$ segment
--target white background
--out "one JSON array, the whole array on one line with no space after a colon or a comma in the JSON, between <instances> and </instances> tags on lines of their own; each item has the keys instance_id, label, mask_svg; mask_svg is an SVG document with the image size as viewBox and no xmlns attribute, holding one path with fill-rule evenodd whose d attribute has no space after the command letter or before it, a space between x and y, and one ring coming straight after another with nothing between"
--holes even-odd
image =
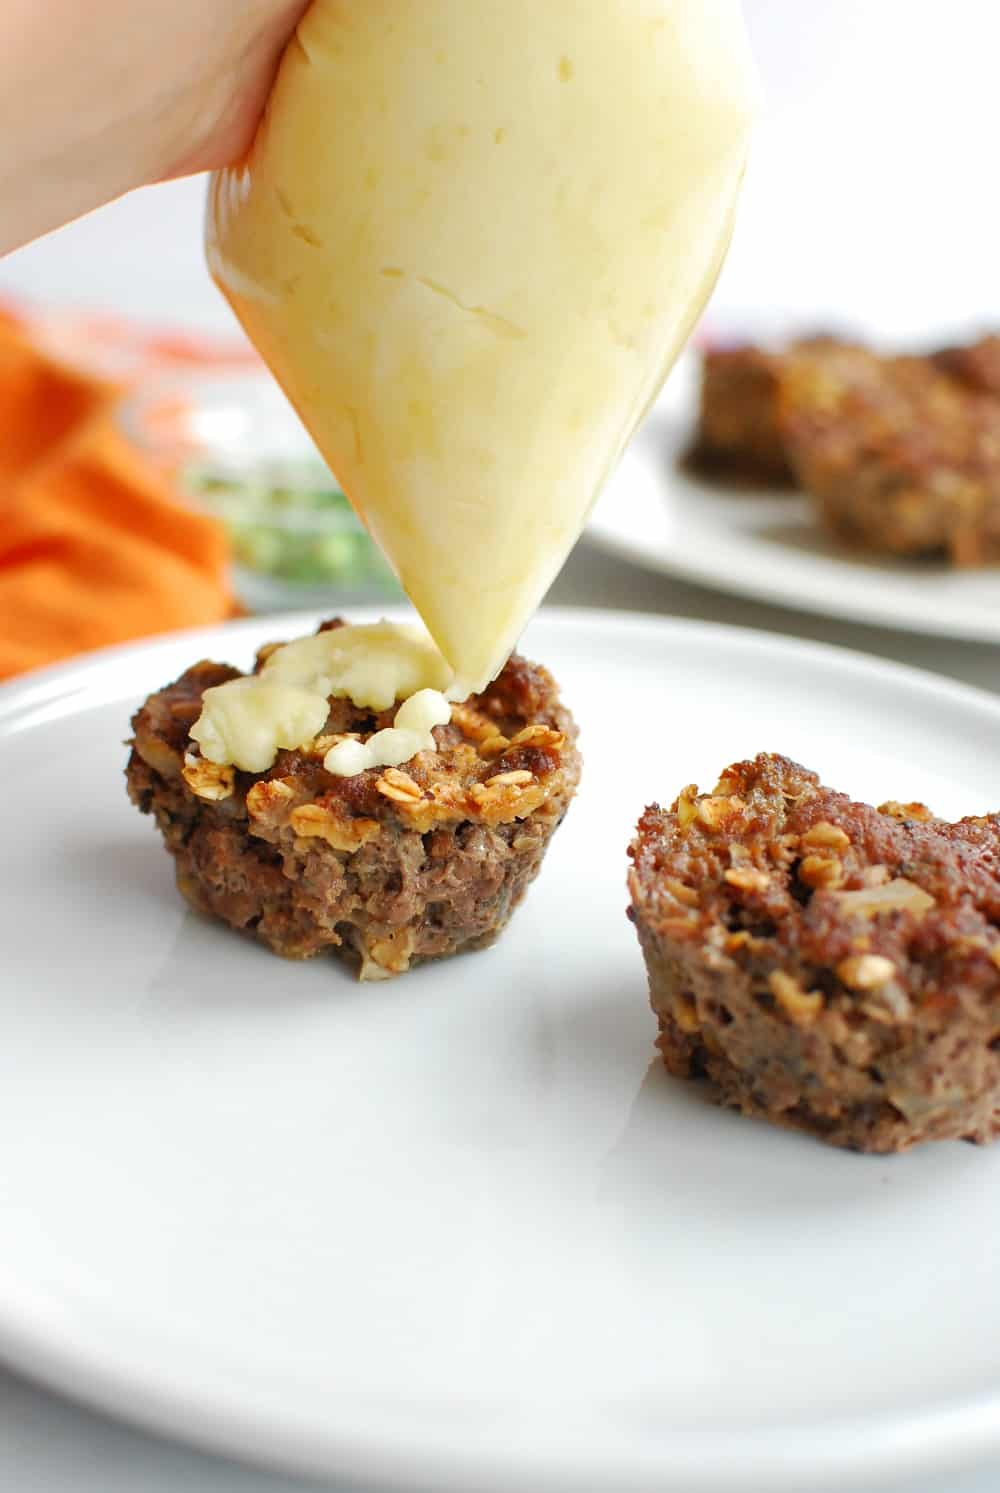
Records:
<instances>
[{"instance_id":1,"label":"white background","mask_svg":"<svg viewBox=\"0 0 1000 1493\"><path fill-rule=\"evenodd\" d=\"M929 338L1000 321L1000 245L996 155L1000 0L746 0L764 82L766 106L736 242L712 312L715 323L753 326L791 320L801 324L861 326L892 340ZM223 331L233 325L202 267L200 243L202 184L190 181L139 193L0 263L0 289L43 302L109 307L155 321ZM160 1444L62 1404L0 1372L0 1486L32 1493L81 1493L277 1493L288 1481L241 1470ZM705 595L581 555L561 582L560 600L609 601L727 619L850 642L989 683L997 679L993 649L923 644L870 630L848 629ZM999 1470L974 1484L977 1493L996 1493ZM953 1482L944 1493L973 1486Z\"/></svg>"}]
</instances>

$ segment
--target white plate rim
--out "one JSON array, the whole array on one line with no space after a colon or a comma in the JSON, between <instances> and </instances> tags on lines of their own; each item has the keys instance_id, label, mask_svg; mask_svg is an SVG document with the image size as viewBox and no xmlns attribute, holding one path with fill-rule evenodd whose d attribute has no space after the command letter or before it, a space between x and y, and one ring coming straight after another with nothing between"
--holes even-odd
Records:
<instances>
[{"instance_id":1,"label":"white plate rim","mask_svg":"<svg viewBox=\"0 0 1000 1493\"><path fill-rule=\"evenodd\" d=\"M895 612L890 604L878 601L882 594L875 583L869 590L870 600L847 608L830 608L813 593L773 574L765 581L750 569L723 577L715 567L699 563L694 552L677 550L672 556L641 548L620 533L598 509L584 531L584 540L597 551L649 571L685 581L714 592L739 596L768 605L821 617L829 621L852 622L916 636L1000 645L1000 613L995 620L985 611L980 622L951 619L934 626L922 626L912 614Z\"/></svg>"},{"instance_id":2,"label":"white plate rim","mask_svg":"<svg viewBox=\"0 0 1000 1493\"><path fill-rule=\"evenodd\" d=\"M243 1388L234 1395L216 1374L199 1382L194 1373L182 1383L150 1362L103 1351L69 1319L55 1319L49 1303L6 1273L0 1257L0 1358L39 1383L152 1432L274 1470L409 1490L433 1487L440 1493L510 1493L545 1486L549 1493L666 1493L726 1493L753 1488L779 1493L800 1493L802 1486L871 1490L911 1477L974 1471L1000 1452L1000 1391L893 1415L719 1433L672 1432L667 1472L660 1453L637 1455L630 1466L604 1464L596 1457L585 1470L561 1457L542 1467L536 1456L519 1457L518 1449L483 1438L477 1458L444 1446L388 1446L370 1426L359 1432L356 1406L349 1411L350 1424L331 1424L322 1436L297 1424L294 1416L256 1415ZM689 639L829 666L849 678L893 685L1000 727L1000 700L982 689L838 646L789 639L779 634L649 614L582 608L543 608L537 621L562 631L598 628L669 642ZM298 634L317 623L316 612L249 619L180 631L99 650L0 685L0 739L32 724L37 711L59 706L138 657L150 662L198 639L207 651L227 645L247 651L266 637ZM359 622L393 613L392 608L358 611Z\"/></svg>"}]
</instances>

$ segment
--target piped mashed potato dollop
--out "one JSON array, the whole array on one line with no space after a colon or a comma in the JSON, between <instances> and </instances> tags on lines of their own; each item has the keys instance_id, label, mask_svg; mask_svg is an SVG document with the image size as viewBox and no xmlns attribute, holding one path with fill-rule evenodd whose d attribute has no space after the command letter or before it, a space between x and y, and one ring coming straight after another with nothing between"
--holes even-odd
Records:
<instances>
[{"instance_id":1,"label":"piped mashed potato dollop","mask_svg":"<svg viewBox=\"0 0 1000 1493\"><path fill-rule=\"evenodd\" d=\"M351 776L368 768L400 765L421 751L434 749L433 727L447 724L452 715L448 695L454 695L452 670L423 627L384 621L373 624L338 627L280 646L268 656L258 673L205 690L201 715L190 731L206 761L256 774L271 768L279 751L303 746L321 734L328 718L330 698L349 698L356 707L382 713L401 701L392 726L371 736L367 741L347 739L334 745L325 757L326 769L337 776Z\"/></svg>"}]
</instances>

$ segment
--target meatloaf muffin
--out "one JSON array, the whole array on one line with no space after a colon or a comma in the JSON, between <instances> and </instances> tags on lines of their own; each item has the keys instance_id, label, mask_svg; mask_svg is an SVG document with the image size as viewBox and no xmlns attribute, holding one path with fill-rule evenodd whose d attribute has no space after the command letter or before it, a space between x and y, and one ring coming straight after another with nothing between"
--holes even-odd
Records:
<instances>
[{"instance_id":1,"label":"meatloaf muffin","mask_svg":"<svg viewBox=\"0 0 1000 1493\"><path fill-rule=\"evenodd\" d=\"M134 738L126 775L130 797L142 812L152 814L174 859L178 888L193 907L255 938L277 953L298 960L330 949L359 966L362 979L380 979L403 972L421 960L486 946L498 936L540 868L546 847L568 808L581 773L575 726L546 670L515 655L487 691L454 708L452 724L434 729L436 751L420 753L401 769L370 770L348 778L328 774L322 760L338 736L354 733L363 739L392 724L393 710L374 715L332 698L324 735L297 751L281 751L270 771L254 775L204 761L188 732L201 712L203 691L240 676L238 670L209 661L197 664L146 701L133 720Z\"/></svg>"},{"instance_id":2,"label":"meatloaf muffin","mask_svg":"<svg viewBox=\"0 0 1000 1493\"><path fill-rule=\"evenodd\" d=\"M817 500L823 520L840 538L878 552L906 556L943 556L958 565L976 565L1000 560L1000 402L939 368L931 358L886 358L860 348L836 357L808 356L793 358L783 372L778 400L778 417L786 456L799 486Z\"/></svg>"},{"instance_id":3,"label":"meatloaf muffin","mask_svg":"<svg viewBox=\"0 0 1000 1493\"><path fill-rule=\"evenodd\" d=\"M713 1079L723 1103L782 1125L803 1129L837 1145L870 1152L899 1152L922 1140L956 1138L987 1142L1000 1133L1000 816L941 822L920 804L886 803L877 810L820 785L816 775L780 756L763 755L730 767L709 796L687 787L670 810L647 808L630 851L631 915L644 951L662 1055L672 1075Z\"/></svg>"},{"instance_id":4,"label":"meatloaf muffin","mask_svg":"<svg viewBox=\"0 0 1000 1493\"><path fill-rule=\"evenodd\" d=\"M699 423L693 443L685 459L691 470L712 480L751 486L793 487L795 479L786 455L779 419L779 398L782 376L789 359L801 353L831 356L846 343L825 334L798 340L782 351L746 344L708 348L702 355Z\"/></svg>"},{"instance_id":5,"label":"meatloaf muffin","mask_svg":"<svg viewBox=\"0 0 1000 1493\"><path fill-rule=\"evenodd\" d=\"M790 486L793 482L777 423L777 402L781 357L751 344L705 350L702 359L699 426L685 461L691 470L715 480L748 485Z\"/></svg>"}]
</instances>

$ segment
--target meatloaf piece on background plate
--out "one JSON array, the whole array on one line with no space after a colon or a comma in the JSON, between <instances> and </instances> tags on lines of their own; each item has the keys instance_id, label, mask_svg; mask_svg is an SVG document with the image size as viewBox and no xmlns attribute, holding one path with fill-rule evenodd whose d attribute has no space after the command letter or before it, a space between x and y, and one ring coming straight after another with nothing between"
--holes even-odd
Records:
<instances>
[{"instance_id":1,"label":"meatloaf piece on background plate","mask_svg":"<svg viewBox=\"0 0 1000 1493\"><path fill-rule=\"evenodd\" d=\"M695 438L684 462L692 472L707 479L736 486L794 488L795 478L786 453L780 419L782 381L791 362L801 356L836 362L842 355L851 356L855 345L825 333L797 339L781 350L745 343L705 347L702 353L699 416Z\"/></svg>"},{"instance_id":2,"label":"meatloaf piece on background plate","mask_svg":"<svg viewBox=\"0 0 1000 1493\"><path fill-rule=\"evenodd\" d=\"M801 488L816 499L825 525L842 540L885 554L944 558L963 567L1000 561L1000 400L982 391L969 373L962 381L930 359L916 357L882 358L861 349L838 358L801 356L791 360L780 385L779 420L787 459Z\"/></svg>"}]
</instances>

